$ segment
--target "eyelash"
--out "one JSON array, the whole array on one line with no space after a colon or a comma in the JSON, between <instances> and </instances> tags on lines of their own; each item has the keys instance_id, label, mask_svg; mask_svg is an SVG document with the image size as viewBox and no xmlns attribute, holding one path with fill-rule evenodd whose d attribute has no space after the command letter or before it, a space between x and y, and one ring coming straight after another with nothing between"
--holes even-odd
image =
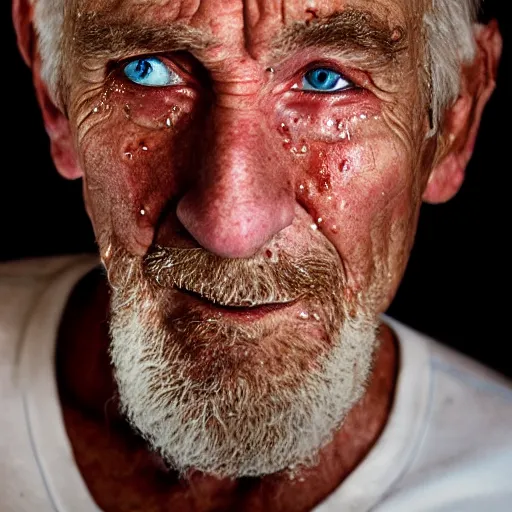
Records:
<instances>
[{"instance_id":1,"label":"eyelash","mask_svg":"<svg viewBox=\"0 0 512 512\"><path fill-rule=\"evenodd\" d=\"M309 63L298 71L295 75L294 82L306 76L310 72L316 69L321 68L329 69L340 75L345 80L351 84L351 88L345 91L350 91L362 89L352 71L341 67L338 63L328 60L317 60Z\"/></svg>"}]
</instances>

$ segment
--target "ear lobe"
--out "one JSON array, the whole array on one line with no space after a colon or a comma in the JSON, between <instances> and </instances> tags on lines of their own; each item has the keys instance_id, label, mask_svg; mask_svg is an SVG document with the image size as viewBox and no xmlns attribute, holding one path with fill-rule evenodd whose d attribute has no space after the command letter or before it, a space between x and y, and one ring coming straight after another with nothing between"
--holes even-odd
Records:
<instances>
[{"instance_id":1,"label":"ear lobe","mask_svg":"<svg viewBox=\"0 0 512 512\"><path fill-rule=\"evenodd\" d=\"M75 179L82 176L82 172L79 166L68 119L54 103L50 97L46 85L41 76L41 64L40 57L37 47L37 39L34 31L33 20L33 5L27 0L13 0L12 15L17 37L17 41L20 52L26 64L32 68L33 80L37 99L41 109L46 131L50 139L52 159L57 169L62 176L68 179Z\"/></svg>"},{"instance_id":2,"label":"ear lobe","mask_svg":"<svg viewBox=\"0 0 512 512\"><path fill-rule=\"evenodd\" d=\"M442 203L452 198L458 191L463 183L466 167L472 155L475 142L484 108L495 87L497 70L502 48L502 40L497 24L494 19L488 25L475 27L475 34L477 45L476 55L473 63L461 69L461 89L459 97L455 103L445 114L442 131L439 136L440 146L438 151L439 157L431 173L423 194L423 200L430 203Z\"/></svg>"}]
</instances>

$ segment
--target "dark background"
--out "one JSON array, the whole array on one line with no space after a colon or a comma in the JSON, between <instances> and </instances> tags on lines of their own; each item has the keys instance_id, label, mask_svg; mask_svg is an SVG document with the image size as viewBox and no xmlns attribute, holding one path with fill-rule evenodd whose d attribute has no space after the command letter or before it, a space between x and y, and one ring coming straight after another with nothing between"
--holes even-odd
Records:
<instances>
[{"instance_id":1,"label":"dark background","mask_svg":"<svg viewBox=\"0 0 512 512\"><path fill-rule=\"evenodd\" d=\"M498 87L485 113L473 158L467 169L467 178L459 194L447 204L423 207L416 242L404 280L388 313L400 320L440 340L512 377L511 335L509 326L510 314L511 267L509 210L512 200L510 193L511 126L510 77L510 22L505 16L507 1L487 0L484 15L498 19L504 38L504 51L498 77ZM0 244L0 260L5 260L66 253L95 252L96 248L91 228L83 207L80 181L69 182L60 177L54 169L49 154L49 147L31 85L31 77L17 53L10 15L10 2L2 2L4 11L0 23L4 37L4 54L2 72L3 163L1 169L0 193L2 240Z\"/></svg>"}]
</instances>

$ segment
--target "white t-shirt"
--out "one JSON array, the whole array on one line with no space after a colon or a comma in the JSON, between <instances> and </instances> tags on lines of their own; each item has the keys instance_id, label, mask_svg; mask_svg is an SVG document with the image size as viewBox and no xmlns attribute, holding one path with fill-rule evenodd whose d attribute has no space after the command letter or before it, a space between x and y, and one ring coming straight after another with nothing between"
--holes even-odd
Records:
<instances>
[{"instance_id":1,"label":"white t-shirt","mask_svg":"<svg viewBox=\"0 0 512 512\"><path fill-rule=\"evenodd\" d=\"M378 441L366 458L335 492L316 508L315 512L365 512L512 512L512 384L493 372L397 322L385 317L397 335L399 342L399 374L395 399L388 422ZM92 499L76 465L64 425L58 397L54 358L57 330L68 297L75 283L99 262L90 255L80 255L0 264L0 512L91 512L99 510Z\"/></svg>"}]
</instances>

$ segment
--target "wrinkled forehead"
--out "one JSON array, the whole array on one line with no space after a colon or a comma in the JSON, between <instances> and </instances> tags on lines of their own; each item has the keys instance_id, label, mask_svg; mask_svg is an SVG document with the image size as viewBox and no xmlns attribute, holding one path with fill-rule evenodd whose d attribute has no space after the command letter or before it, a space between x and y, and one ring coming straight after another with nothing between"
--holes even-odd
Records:
<instances>
[{"instance_id":1,"label":"wrinkled forehead","mask_svg":"<svg viewBox=\"0 0 512 512\"><path fill-rule=\"evenodd\" d=\"M410 39L419 28L428 0L160 0L77 0L69 3L67 13L74 26L84 18L90 21L90 16L104 25L132 25L136 27L185 25L196 30L197 43L211 46L222 45L233 47L244 48L253 56L266 53L281 39L285 39L298 23L321 23L345 12L366 14L358 19L352 15L351 23L363 31L378 26L401 30Z\"/></svg>"}]
</instances>

